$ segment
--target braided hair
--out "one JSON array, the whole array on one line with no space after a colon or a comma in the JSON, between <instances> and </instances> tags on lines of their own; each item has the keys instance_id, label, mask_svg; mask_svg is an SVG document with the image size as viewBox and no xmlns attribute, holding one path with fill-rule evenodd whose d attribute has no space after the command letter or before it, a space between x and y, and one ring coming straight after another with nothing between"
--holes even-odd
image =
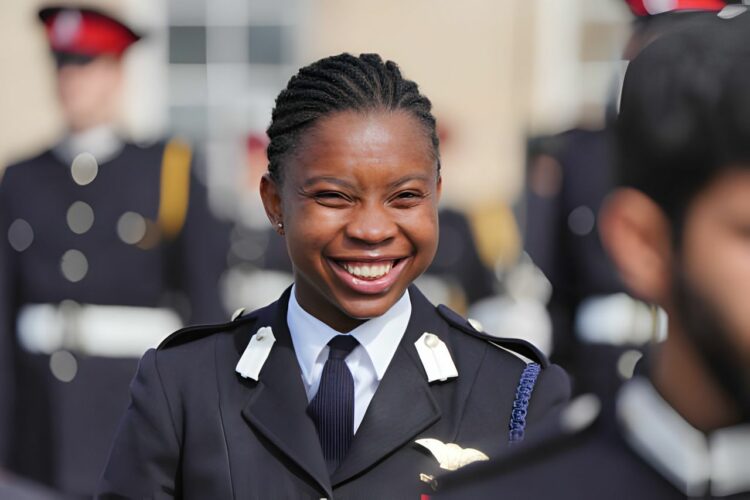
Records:
<instances>
[{"instance_id":1,"label":"braided hair","mask_svg":"<svg viewBox=\"0 0 750 500\"><path fill-rule=\"evenodd\" d=\"M286 88L278 95L267 132L270 141L267 152L269 163L268 169L271 177L277 184L283 181L282 164L287 155L295 149L303 131L325 116L336 112L349 111L403 110L412 114L423 126L431 142L433 155L440 172L439 145L435 119L431 112L431 101L420 93L416 83L403 77L397 64L392 61L383 62L378 54L363 54L357 57L347 53L342 54L325 58L300 69L289 81Z\"/></svg>"}]
</instances>

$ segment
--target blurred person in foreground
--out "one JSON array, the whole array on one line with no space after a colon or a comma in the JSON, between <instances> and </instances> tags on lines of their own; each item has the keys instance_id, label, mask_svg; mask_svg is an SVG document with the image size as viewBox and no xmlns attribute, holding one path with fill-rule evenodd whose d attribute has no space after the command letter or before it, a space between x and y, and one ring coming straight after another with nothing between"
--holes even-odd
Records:
<instances>
[{"instance_id":1,"label":"blurred person in foreground","mask_svg":"<svg viewBox=\"0 0 750 500\"><path fill-rule=\"evenodd\" d=\"M603 127L579 127L551 136L533 138L530 142L524 208L524 248L552 283L552 293L547 307L553 323L554 360L570 372L575 394L592 392L604 400L609 412L612 396L632 368L632 360L636 359L648 341L663 336L662 315L629 295L602 245L597 229L597 219L606 196L615 184L615 168L616 158L612 122L616 115L622 74L618 71L612 86ZM663 2L640 0L617 0L626 4L633 16L630 36L622 52L622 61L627 62L660 36L700 23L712 17L733 1L723 0L678 0Z\"/></svg>"},{"instance_id":2,"label":"blurred person in foreground","mask_svg":"<svg viewBox=\"0 0 750 500\"><path fill-rule=\"evenodd\" d=\"M560 414L557 432L533 443L527 442L504 457L436 479L437 498L487 498L495 492L512 492L507 498L677 499L682 498L750 498L750 92L750 14L745 6L734 6L714 21L665 36L646 48L630 65L625 78L617 127L620 187L608 197L601 215L600 229L605 246L630 292L643 300L663 306L669 317L667 340L651 348L635 377L623 385L617 396L617 418L596 418L597 402L591 395L581 396Z\"/></svg>"},{"instance_id":3,"label":"blurred person in foreground","mask_svg":"<svg viewBox=\"0 0 750 500\"><path fill-rule=\"evenodd\" d=\"M142 353L184 322L215 322L224 316L216 286L226 258L224 235L208 209L205 187L194 177L192 152L186 144L174 140L143 147L127 142L114 126L123 78L123 56L140 37L114 17L89 9L50 7L39 12L57 68L55 86L67 128L65 135L52 149L7 168L0 184L0 358L0 463L16 472L70 494L91 495L120 415L127 405L127 388Z\"/></svg>"}]
</instances>

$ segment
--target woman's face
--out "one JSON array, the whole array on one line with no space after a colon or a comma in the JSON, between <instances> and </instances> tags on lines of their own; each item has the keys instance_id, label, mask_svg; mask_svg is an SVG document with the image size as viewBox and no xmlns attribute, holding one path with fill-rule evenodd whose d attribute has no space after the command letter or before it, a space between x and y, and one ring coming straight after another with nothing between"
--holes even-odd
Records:
<instances>
[{"instance_id":1,"label":"woman's face","mask_svg":"<svg viewBox=\"0 0 750 500\"><path fill-rule=\"evenodd\" d=\"M281 187L265 176L261 184L261 196L272 223L283 222L287 246L294 268L297 300L305 310L338 331L347 332L366 319L382 315L401 297L408 285L426 269L434 257L438 239L437 210L441 184L430 142L420 122L406 111L375 111L364 113L345 111L326 116L304 132L297 147L284 162Z\"/></svg>"}]
</instances>

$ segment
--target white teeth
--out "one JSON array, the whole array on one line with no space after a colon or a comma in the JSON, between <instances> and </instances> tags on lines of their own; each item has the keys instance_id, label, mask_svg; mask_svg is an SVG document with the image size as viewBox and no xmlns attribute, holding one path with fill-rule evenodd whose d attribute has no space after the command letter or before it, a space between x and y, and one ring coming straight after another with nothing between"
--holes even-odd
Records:
<instances>
[{"instance_id":1,"label":"white teeth","mask_svg":"<svg viewBox=\"0 0 750 500\"><path fill-rule=\"evenodd\" d=\"M351 274L358 277L369 278L379 278L387 274L393 268L393 262L389 262L384 264L364 265L353 266L349 264L343 263L342 266Z\"/></svg>"}]
</instances>

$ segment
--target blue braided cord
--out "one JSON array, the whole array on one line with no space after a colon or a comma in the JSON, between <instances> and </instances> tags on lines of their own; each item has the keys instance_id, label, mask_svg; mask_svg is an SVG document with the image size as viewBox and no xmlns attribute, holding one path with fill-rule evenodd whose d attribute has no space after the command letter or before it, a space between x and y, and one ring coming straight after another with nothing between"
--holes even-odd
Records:
<instances>
[{"instance_id":1,"label":"blue braided cord","mask_svg":"<svg viewBox=\"0 0 750 500\"><path fill-rule=\"evenodd\" d=\"M541 367L538 363L532 362L526 366L521 375L516 392L515 399L513 403L509 425L509 443L511 444L522 441L524 437L528 407L536 381L541 370Z\"/></svg>"}]
</instances>

